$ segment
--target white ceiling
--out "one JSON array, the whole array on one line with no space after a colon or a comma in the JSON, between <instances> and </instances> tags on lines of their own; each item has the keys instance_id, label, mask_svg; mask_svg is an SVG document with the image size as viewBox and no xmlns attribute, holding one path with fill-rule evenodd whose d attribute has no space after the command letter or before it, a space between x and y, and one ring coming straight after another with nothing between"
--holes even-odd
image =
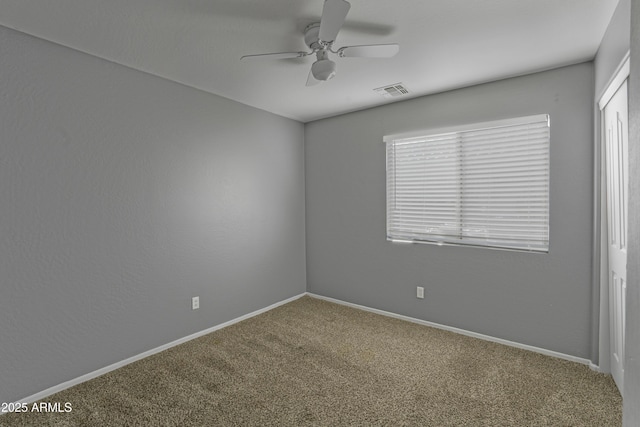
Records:
<instances>
[{"instance_id":1,"label":"white ceiling","mask_svg":"<svg viewBox=\"0 0 640 427\"><path fill-rule=\"evenodd\" d=\"M118 63L235 100L268 111L304 122L394 101L580 62L593 58L619 0L350 0L351 9L334 46L369 44L400 43L400 53L392 59L337 58L338 73L333 80L313 87L304 86L314 57L267 61L239 61L242 55L260 53L307 50L301 33L307 24L320 20L324 0L0 0L0 24L45 39ZM391 100L380 97L372 89L401 81L410 91L409 95Z\"/></svg>"}]
</instances>

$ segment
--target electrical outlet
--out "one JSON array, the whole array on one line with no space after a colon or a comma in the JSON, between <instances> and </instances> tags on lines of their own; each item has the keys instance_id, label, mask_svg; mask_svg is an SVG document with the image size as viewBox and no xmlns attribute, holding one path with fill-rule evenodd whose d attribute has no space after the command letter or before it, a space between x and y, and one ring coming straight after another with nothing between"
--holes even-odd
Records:
<instances>
[{"instance_id":1,"label":"electrical outlet","mask_svg":"<svg viewBox=\"0 0 640 427\"><path fill-rule=\"evenodd\" d=\"M196 297L192 297L192 310L195 310L199 308L199 296L194 296Z\"/></svg>"},{"instance_id":2,"label":"electrical outlet","mask_svg":"<svg viewBox=\"0 0 640 427\"><path fill-rule=\"evenodd\" d=\"M424 298L424 288L422 287L417 287L417 295L416 293L417 298L422 299Z\"/></svg>"}]
</instances>

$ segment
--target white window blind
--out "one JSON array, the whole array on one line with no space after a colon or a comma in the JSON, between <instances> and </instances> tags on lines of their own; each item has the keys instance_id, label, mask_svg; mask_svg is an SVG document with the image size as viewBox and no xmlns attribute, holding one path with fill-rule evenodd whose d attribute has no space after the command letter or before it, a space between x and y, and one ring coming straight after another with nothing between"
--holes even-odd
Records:
<instances>
[{"instance_id":1,"label":"white window blind","mask_svg":"<svg viewBox=\"0 0 640 427\"><path fill-rule=\"evenodd\" d=\"M543 252L548 252L549 242L549 161L550 123L548 115L539 115L467 126L456 130L432 134L386 137L387 165L387 239L395 241L449 243Z\"/></svg>"}]
</instances>

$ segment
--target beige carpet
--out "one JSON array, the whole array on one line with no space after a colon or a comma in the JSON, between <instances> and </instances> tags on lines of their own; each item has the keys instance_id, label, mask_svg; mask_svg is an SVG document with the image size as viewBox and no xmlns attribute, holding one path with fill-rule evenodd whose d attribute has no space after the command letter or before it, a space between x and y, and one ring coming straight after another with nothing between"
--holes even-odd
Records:
<instances>
[{"instance_id":1,"label":"beige carpet","mask_svg":"<svg viewBox=\"0 0 640 427\"><path fill-rule=\"evenodd\" d=\"M366 312L308 297L304 297L281 307L155 355L49 397L44 402L72 403L72 412L51 414L33 413L0 416L0 426L337 426L342 425L365 426L621 426L621 398L610 376L595 373L586 366Z\"/></svg>"}]
</instances>

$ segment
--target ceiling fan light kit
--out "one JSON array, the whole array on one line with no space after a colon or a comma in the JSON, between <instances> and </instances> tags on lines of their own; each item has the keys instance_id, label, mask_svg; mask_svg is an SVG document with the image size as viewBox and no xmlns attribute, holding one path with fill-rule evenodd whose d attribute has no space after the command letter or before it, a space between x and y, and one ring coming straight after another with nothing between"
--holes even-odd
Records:
<instances>
[{"instance_id":1,"label":"ceiling fan light kit","mask_svg":"<svg viewBox=\"0 0 640 427\"><path fill-rule=\"evenodd\" d=\"M318 54L318 60L312 64L311 72L314 78L319 81L326 81L334 77L336 73L336 63L326 57L328 56L325 51L319 51Z\"/></svg>"},{"instance_id":2,"label":"ceiling fan light kit","mask_svg":"<svg viewBox=\"0 0 640 427\"><path fill-rule=\"evenodd\" d=\"M326 81L334 77L336 73L336 63L328 59L316 61L312 66L312 74L315 79L321 81Z\"/></svg>"},{"instance_id":3,"label":"ceiling fan light kit","mask_svg":"<svg viewBox=\"0 0 640 427\"><path fill-rule=\"evenodd\" d=\"M312 65L308 76L306 85L311 86L323 81L329 80L336 75L336 63L329 58L329 52L341 57L388 58L396 55L399 50L399 44L389 44L346 46L342 47L337 50L332 49L335 40L344 23L347 14L351 6L346 0L325 0L322 15L320 22L309 24L304 31L304 41L311 51L307 52L289 52L245 55L240 59L282 59L304 57L315 54L317 59Z\"/></svg>"}]
</instances>

